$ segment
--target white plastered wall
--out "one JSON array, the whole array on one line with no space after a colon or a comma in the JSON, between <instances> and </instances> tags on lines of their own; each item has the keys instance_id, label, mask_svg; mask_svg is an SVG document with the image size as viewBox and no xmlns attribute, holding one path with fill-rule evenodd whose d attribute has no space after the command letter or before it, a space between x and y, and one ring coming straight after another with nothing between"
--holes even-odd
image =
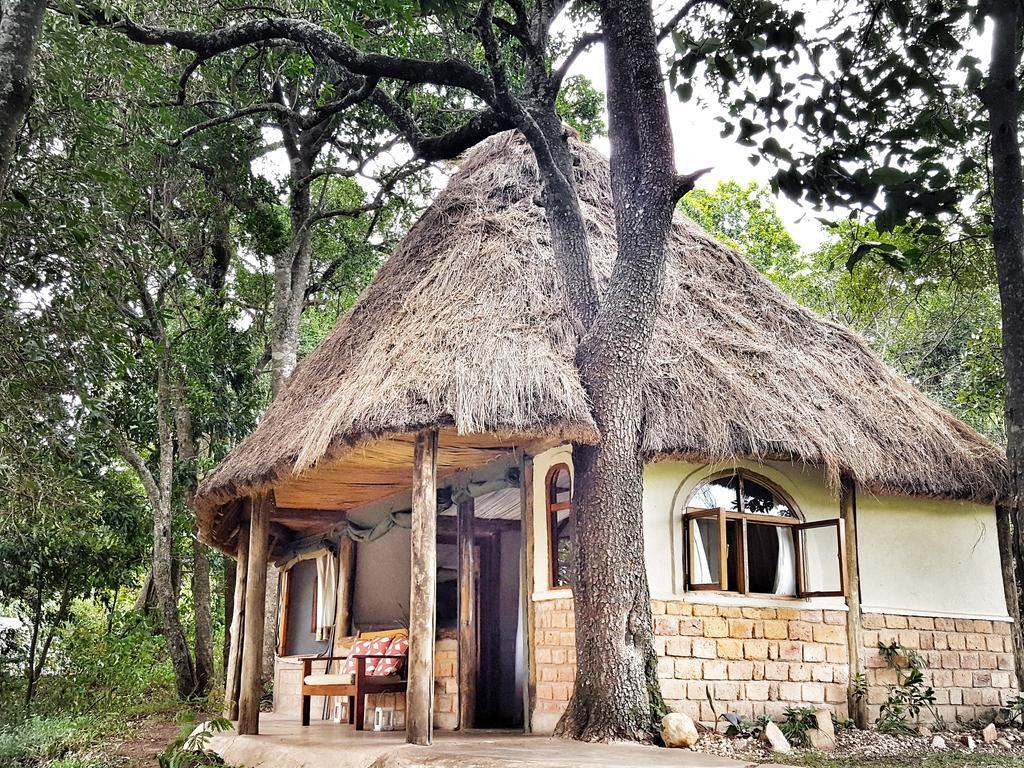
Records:
<instances>
[{"instance_id":1,"label":"white plastered wall","mask_svg":"<svg viewBox=\"0 0 1024 768\"><path fill-rule=\"evenodd\" d=\"M858 542L863 611L962 617L1006 618L993 508L971 503L895 497L878 497L862 491L857 498ZM687 500L698 485L710 476L735 467L748 469L772 482L792 499L806 522L838 518L839 502L836 491L828 486L823 472L815 466L783 462L708 464L664 460L646 466L644 476L644 542L652 599L684 598L690 601L845 610L844 598L816 598L805 600L685 591L683 514ZM534 457L534 600L571 594L568 589L549 589L549 550L545 501L545 482L550 466L564 462L572 469L572 449L564 445ZM808 571L830 567L836 550L816 547L813 536L807 543Z\"/></svg>"},{"instance_id":2,"label":"white plastered wall","mask_svg":"<svg viewBox=\"0 0 1024 768\"><path fill-rule=\"evenodd\" d=\"M562 595L567 596L572 593L568 588L550 589L550 547L547 528L546 491L546 481L549 470L554 466L561 463L567 464L574 482L574 471L571 446L560 446L536 455L533 460L533 486L532 491L534 558L533 599L541 599Z\"/></svg>"},{"instance_id":3,"label":"white plastered wall","mask_svg":"<svg viewBox=\"0 0 1024 768\"><path fill-rule=\"evenodd\" d=\"M898 497L874 496L862 491L857 500L857 517L863 612L922 614L932 616L972 617L991 619L1007 619L997 539L994 507L967 502Z\"/></svg>"},{"instance_id":4,"label":"white plastered wall","mask_svg":"<svg viewBox=\"0 0 1024 768\"><path fill-rule=\"evenodd\" d=\"M644 537L648 576L652 597L656 599L670 599L685 595L692 602L706 602L844 609L844 598L819 598L804 600L685 591L683 516L688 499L701 483L711 476L733 468L747 469L768 480L791 498L805 521L836 519L839 515L839 498L827 487L820 469L806 465L775 462L762 464L744 461L725 464L702 464L678 461L662 461L647 465L644 475ZM805 553L810 574L828 568L834 569L836 549L816 548L812 538Z\"/></svg>"}]
</instances>

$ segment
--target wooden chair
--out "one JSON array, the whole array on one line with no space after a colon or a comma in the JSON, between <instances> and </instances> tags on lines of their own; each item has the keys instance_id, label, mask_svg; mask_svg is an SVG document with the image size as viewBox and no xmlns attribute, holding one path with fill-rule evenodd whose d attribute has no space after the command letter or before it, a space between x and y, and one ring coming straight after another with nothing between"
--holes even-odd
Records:
<instances>
[{"instance_id":1,"label":"wooden chair","mask_svg":"<svg viewBox=\"0 0 1024 768\"><path fill-rule=\"evenodd\" d=\"M339 696L348 698L348 722L355 725L356 730L364 730L365 696L369 694L390 693L406 693L406 686L404 657L366 654L351 654L347 656L331 656L309 657L303 659L301 721L303 726L310 725L311 696ZM313 661L345 661L350 658L356 659L356 672L340 674L312 674ZM385 676L366 675L366 659L386 659L403 658L398 674Z\"/></svg>"}]
</instances>

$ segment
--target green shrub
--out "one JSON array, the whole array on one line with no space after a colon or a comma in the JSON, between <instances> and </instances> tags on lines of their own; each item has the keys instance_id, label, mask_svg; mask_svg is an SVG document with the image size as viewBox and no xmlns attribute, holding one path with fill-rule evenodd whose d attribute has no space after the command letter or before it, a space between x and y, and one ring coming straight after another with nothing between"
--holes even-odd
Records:
<instances>
[{"instance_id":1,"label":"green shrub","mask_svg":"<svg viewBox=\"0 0 1024 768\"><path fill-rule=\"evenodd\" d=\"M94 717L80 716L46 718L34 717L0 728L0 766L7 768L31 768L44 765L52 765L51 761L67 756L88 746L102 732L105 722Z\"/></svg>"},{"instance_id":2,"label":"green shrub","mask_svg":"<svg viewBox=\"0 0 1024 768\"><path fill-rule=\"evenodd\" d=\"M816 711L814 707L798 707L790 706L784 712L784 718L779 724L780 729L792 745L803 747L809 746L807 735L808 731L817 727Z\"/></svg>"},{"instance_id":3,"label":"green shrub","mask_svg":"<svg viewBox=\"0 0 1024 768\"><path fill-rule=\"evenodd\" d=\"M885 733L912 735L917 733L916 725L920 720L920 715L923 710L931 711L936 722L941 726L941 719L934 708L935 696L933 688L925 684L922 669L926 664L917 651L904 648L896 642L887 645L879 642L879 653L886 659L888 666L896 672L897 683L888 685L888 697L880 706L880 713L876 723L878 730Z\"/></svg>"}]
</instances>

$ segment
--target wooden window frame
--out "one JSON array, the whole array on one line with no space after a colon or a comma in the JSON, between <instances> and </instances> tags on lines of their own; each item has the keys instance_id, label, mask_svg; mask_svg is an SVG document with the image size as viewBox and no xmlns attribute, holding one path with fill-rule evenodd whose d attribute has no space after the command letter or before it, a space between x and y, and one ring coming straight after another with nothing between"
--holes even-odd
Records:
<instances>
[{"instance_id":1,"label":"wooden window frame","mask_svg":"<svg viewBox=\"0 0 1024 768\"><path fill-rule=\"evenodd\" d=\"M571 518L573 511L572 495L573 491L573 475L567 463L561 462L551 466L546 474L544 488L547 526L549 563L548 572L548 584L550 589L571 589L571 584L557 584L558 550L557 513L568 509ZM569 502L556 502L553 490L553 484L558 474L563 469L569 476Z\"/></svg>"},{"instance_id":2,"label":"wooden window frame","mask_svg":"<svg viewBox=\"0 0 1024 768\"><path fill-rule=\"evenodd\" d=\"M786 599L845 596L846 586L845 537L841 518L807 522L797 517L748 513L743 510L743 480L745 476L769 489L788 505L795 515L800 514L795 504L771 482L753 473L735 471L715 475L704 480L702 484L724 477L738 476L737 492L740 511L727 510L723 508L701 508L687 507L683 517L686 556L685 571L685 586L688 591L713 591L728 594ZM749 523L793 528L794 564L796 584L795 595L780 595L750 592L747 569L748 527ZM805 550L805 531L832 526L836 528L837 538L839 577L839 590L808 591L806 587ZM693 584L690 579L695 543L691 531L692 520L716 516L719 521L719 571L717 583ZM728 585L729 521L739 521L732 544L737 550L737 589L725 589L723 585Z\"/></svg>"}]
</instances>

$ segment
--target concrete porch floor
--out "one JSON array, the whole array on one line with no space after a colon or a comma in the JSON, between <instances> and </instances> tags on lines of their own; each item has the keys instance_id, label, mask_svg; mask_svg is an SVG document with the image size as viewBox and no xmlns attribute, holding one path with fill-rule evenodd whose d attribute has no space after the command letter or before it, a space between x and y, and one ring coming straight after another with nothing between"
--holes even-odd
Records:
<instances>
[{"instance_id":1,"label":"concrete porch floor","mask_svg":"<svg viewBox=\"0 0 1024 768\"><path fill-rule=\"evenodd\" d=\"M238 768L408 768L419 766L434 768L493 768L508 766L524 768L575 768L579 766L605 766L612 768L743 768L747 763L685 750L673 750L624 744L596 745L571 743L546 737L494 731L436 732L433 746L425 748L406 745L404 731L377 733L370 731L357 732L349 726L317 720L305 729L293 717L263 713L260 720L261 735L257 736L238 736L233 731L215 735L209 742L209 748L219 754L228 765Z\"/></svg>"}]
</instances>

